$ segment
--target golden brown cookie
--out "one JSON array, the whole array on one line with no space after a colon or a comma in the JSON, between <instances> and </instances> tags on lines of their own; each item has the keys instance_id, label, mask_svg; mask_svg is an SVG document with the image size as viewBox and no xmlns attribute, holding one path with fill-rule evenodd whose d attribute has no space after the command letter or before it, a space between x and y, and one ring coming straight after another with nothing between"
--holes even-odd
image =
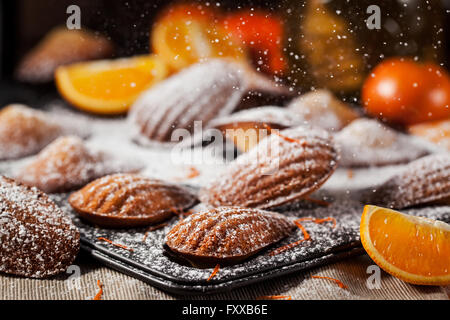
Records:
<instances>
[{"instance_id":1,"label":"golden brown cookie","mask_svg":"<svg viewBox=\"0 0 450 320\"><path fill-rule=\"evenodd\" d=\"M238 263L286 237L295 229L295 225L286 217L277 213L256 209L233 207L221 207L193 214L181 221L171 229L167 236L166 243L170 250L196 265L206 266L218 264L222 265Z\"/></svg>"},{"instance_id":2,"label":"golden brown cookie","mask_svg":"<svg viewBox=\"0 0 450 320\"><path fill-rule=\"evenodd\" d=\"M230 115L214 119L209 126L220 130L226 137L232 141L241 152L246 152L251 149L267 136L271 134L266 125L273 129L284 129L302 124L302 119L285 108L272 106L264 106L262 107L254 108L237 112Z\"/></svg>"},{"instance_id":3,"label":"golden brown cookie","mask_svg":"<svg viewBox=\"0 0 450 320\"><path fill-rule=\"evenodd\" d=\"M416 136L423 138L433 143L446 150L450 151L450 119L446 120L429 122L413 125L408 128L409 133Z\"/></svg>"},{"instance_id":4,"label":"golden brown cookie","mask_svg":"<svg viewBox=\"0 0 450 320\"><path fill-rule=\"evenodd\" d=\"M98 179L90 183L80 190L72 194L69 198L69 203L78 213L84 219L98 226L110 228L124 228L144 226L157 223L167 219L177 212L190 208L197 201L195 195L185 188L159 180L145 177L133 174L115 174Z\"/></svg>"},{"instance_id":5,"label":"golden brown cookie","mask_svg":"<svg viewBox=\"0 0 450 320\"><path fill-rule=\"evenodd\" d=\"M336 169L338 161L338 153L331 136L324 130L305 127L296 127L275 133L261 141L257 146L239 157L233 162L217 177L207 186L200 191L200 200L213 206L235 206L259 208L272 208L304 197L316 190L327 180Z\"/></svg>"}]
</instances>

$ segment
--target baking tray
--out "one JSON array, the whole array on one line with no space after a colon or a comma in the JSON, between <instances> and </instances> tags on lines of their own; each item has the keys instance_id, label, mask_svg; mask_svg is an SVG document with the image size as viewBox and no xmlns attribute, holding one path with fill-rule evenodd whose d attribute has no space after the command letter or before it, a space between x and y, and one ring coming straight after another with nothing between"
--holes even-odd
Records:
<instances>
[{"instance_id":1,"label":"baking tray","mask_svg":"<svg viewBox=\"0 0 450 320\"><path fill-rule=\"evenodd\" d=\"M359 223L364 204L349 196L327 192L321 192L317 195L329 202L329 206L322 206L309 202L299 202L290 206L281 207L276 210L292 218L303 217L311 217L322 218L330 216L337 220L337 227L332 229L332 223L319 225L309 222L303 222L313 240L304 242L299 246L276 256L267 255L270 250L303 238L300 230L252 258L238 265L222 267L217 275L211 280L207 281L213 270L212 268L200 269L187 265L181 261L173 258L164 248L165 236L172 226L178 221L179 217L172 218L164 228L148 233L146 241L142 242L146 228L122 230L102 229L86 223L79 218L67 202L68 194L50 195L71 217L81 232L82 249L89 253L92 257L111 268L141 280L160 289L174 294L187 295L220 293L277 277L332 263L350 257L364 253L359 240ZM405 210L405 213L419 215L450 222L450 206L431 206ZM132 249L133 252L117 247L98 239L102 237Z\"/></svg>"}]
</instances>

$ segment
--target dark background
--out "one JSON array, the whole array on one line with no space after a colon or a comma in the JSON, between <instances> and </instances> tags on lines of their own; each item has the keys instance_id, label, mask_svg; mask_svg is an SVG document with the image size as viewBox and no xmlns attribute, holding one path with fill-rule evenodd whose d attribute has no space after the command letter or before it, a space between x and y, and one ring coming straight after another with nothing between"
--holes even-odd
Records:
<instances>
[{"instance_id":1,"label":"dark background","mask_svg":"<svg viewBox=\"0 0 450 320\"><path fill-rule=\"evenodd\" d=\"M0 106L15 101L27 103L35 100L35 92L42 92L55 91L52 84L45 86L32 86L15 82L12 75L15 67L22 57L34 46L39 42L46 33L56 26L65 24L68 17L66 9L70 4L80 5L82 26L99 32L111 38L116 46L116 56L129 56L149 52L149 32L156 15L162 8L175 1L165 0L14 0L0 0ZM398 19L398 9L392 6L393 0L353 0L349 1L341 0L330 0L327 5L341 10L348 20L363 21L357 13L365 13L365 8L370 4L379 4L382 9L383 18L390 14ZM244 7L260 7L280 13L288 6L294 8L300 7L304 0L282 0L278 1L250 0L231 1L227 0L208 1L214 7L218 2L222 10L232 10ZM428 13L428 22L434 19L443 21L443 27L445 34L445 53L442 60L448 69L450 53L449 47L450 39L450 0L430 0L439 6L439 14L433 13ZM375 32L370 34L365 41L380 42L384 35ZM415 36L419 42L432 37L431 31L426 30ZM409 23L413 18L414 13L409 12L410 19L404 19L403 23ZM413 2L426 3L422 0L407 0ZM388 51L386 56L391 55ZM205 3L206 1L196 1Z\"/></svg>"}]
</instances>

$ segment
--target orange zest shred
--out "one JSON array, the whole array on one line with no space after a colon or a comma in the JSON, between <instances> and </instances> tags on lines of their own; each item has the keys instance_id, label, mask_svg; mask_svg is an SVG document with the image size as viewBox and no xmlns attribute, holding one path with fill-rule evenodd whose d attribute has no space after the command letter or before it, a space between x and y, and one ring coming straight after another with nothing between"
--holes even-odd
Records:
<instances>
[{"instance_id":1,"label":"orange zest shred","mask_svg":"<svg viewBox=\"0 0 450 320\"><path fill-rule=\"evenodd\" d=\"M335 228L337 224L336 219L332 217L328 217L320 219L316 218L308 217L303 217L305 218L300 218L295 221L311 221L317 224L321 224L325 222L331 221L333 224L333 229Z\"/></svg>"},{"instance_id":2,"label":"orange zest shred","mask_svg":"<svg viewBox=\"0 0 450 320\"><path fill-rule=\"evenodd\" d=\"M194 167L190 167L189 170L189 175L188 173L187 179L192 179L196 177L200 176L200 172Z\"/></svg>"},{"instance_id":3,"label":"orange zest shred","mask_svg":"<svg viewBox=\"0 0 450 320\"><path fill-rule=\"evenodd\" d=\"M297 143L302 145L303 146L305 145L305 141L303 141L296 139L291 138L283 135L277 130L273 130L270 126L265 123L263 123L263 126L267 129L269 134L273 134L272 133L278 136L288 142L293 143Z\"/></svg>"},{"instance_id":4,"label":"orange zest shred","mask_svg":"<svg viewBox=\"0 0 450 320\"><path fill-rule=\"evenodd\" d=\"M171 207L170 210L173 214L178 216L182 214L183 212L183 210L179 208L173 207Z\"/></svg>"},{"instance_id":5,"label":"orange zest shred","mask_svg":"<svg viewBox=\"0 0 450 320\"><path fill-rule=\"evenodd\" d=\"M217 264L214 269L213 271L207 280L208 282L213 278L214 278L219 271L220 270L220 266L221 265Z\"/></svg>"},{"instance_id":6,"label":"orange zest shred","mask_svg":"<svg viewBox=\"0 0 450 320\"><path fill-rule=\"evenodd\" d=\"M267 296L261 296L256 298L256 300L292 300L292 296L274 295L269 295Z\"/></svg>"},{"instance_id":7,"label":"orange zest shred","mask_svg":"<svg viewBox=\"0 0 450 320\"><path fill-rule=\"evenodd\" d=\"M103 290L103 284L101 284L100 280L97 280L97 286L99 287L99 291L98 292L93 299L94 300L102 300Z\"/></svg>"},{"instance_id":8,"label":"orange zest shred","mask_svg":"<svg viewBox=\"0 0 450 320\"><path fill-rule=\"evenodd\" d=\"M149 233L160 229L163 228L169 224L166 223L162 223L154 226L150 226L146 231L142 240L142 242L145 242L147 238Z\"/></svg>"},{"instance_id":9,"label":"orange zest shred","mask_svg":"<svg viewBox=\"0 0 450 320\"><path fill-rule=\"evenodd\" d=\"M115 243L108 239L103 237L98 237L100 238L96 238L100 241L104 241L112 245L129 251L132 252L135 250L124 245Z\"/></svg>"},{"instance_id":10,"label":"orange zest shred","mask_svg":"<svg viewBox=\"0 0 450 320\"><path fill-rule=\"evenodd\" d=\"M348 171L347 169L347 175L349 179L352 179L354 175L353 170L349 169Z\"/></svg>"},{"instance_id":11,"label":"orange zest shred","mask_svg":"<svg viewBox=\"0 0 450 320\"><path fill-rule=\"evenodd\" d=\"M301 244L302 242L307 241L311 239L310 235L300 222L300 219L298 219L294 221L295 225L303 232L303 239L297 241L286 245L281 247L274 250L269 253L270 256L274 256L291 249Z\"/></svg>"},{"instance_id":12,"label":"orange zest shred","mask_svg":"<svg viewBox=\"0 0 450 320\"><path fill-rule=\"evenodd\" d=\"M344 289L348 289L348 287L343 283L339 280L334 278L323 276L311 276L311 278L318 279L325 279L333 281L338 284L340 288Z\"/></svg>"},{"instance_id":13,"label":"orange zest shred","mask_svg":"<svg viewBox=\"0 0 450 320\"><path fill-rule=\"evenodd\" d=\"M328 207L331 203L324 200L316 199L308 197L304 197L303 200L316 204L321 206Z\"/></svg>"}]
</instances>

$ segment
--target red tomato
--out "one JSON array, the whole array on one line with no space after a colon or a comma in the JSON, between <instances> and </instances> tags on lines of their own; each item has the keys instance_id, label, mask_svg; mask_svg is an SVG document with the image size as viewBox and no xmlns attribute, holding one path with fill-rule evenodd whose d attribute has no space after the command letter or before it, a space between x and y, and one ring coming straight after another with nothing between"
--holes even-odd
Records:
<instances>
[{"instance_id":1,"label":"red tomato","mask_svg":"<svg viewBox=\"0 0 450 320\"><path fill-rule=\"evenodd\" d=\"M362 101L368 113L393 123L406 124L412 124L421 122L445 119L450 117L449 101L450 93L450 82L449 77L443 69L433 64L429 64L423 65L407 59L397 58L392 58L381 63L373 70L364 83L362 90Z\"/></svg>"},{"instance_id":2,"label":"red tomato","mask_svg":"<svg viewBox=\"0 0 450 320\"><path fill-rule=\"evenodd\" d=\"M226 17L223 22L223 26L246 46L251 49L254 59L266 62L262 67L273 73L285 71L286 66L286 62L283 57L282 46L283 48L283 25L280 19L272 16L268 12L243 10L231 14Z\"/></svg>"}]
</instances>

